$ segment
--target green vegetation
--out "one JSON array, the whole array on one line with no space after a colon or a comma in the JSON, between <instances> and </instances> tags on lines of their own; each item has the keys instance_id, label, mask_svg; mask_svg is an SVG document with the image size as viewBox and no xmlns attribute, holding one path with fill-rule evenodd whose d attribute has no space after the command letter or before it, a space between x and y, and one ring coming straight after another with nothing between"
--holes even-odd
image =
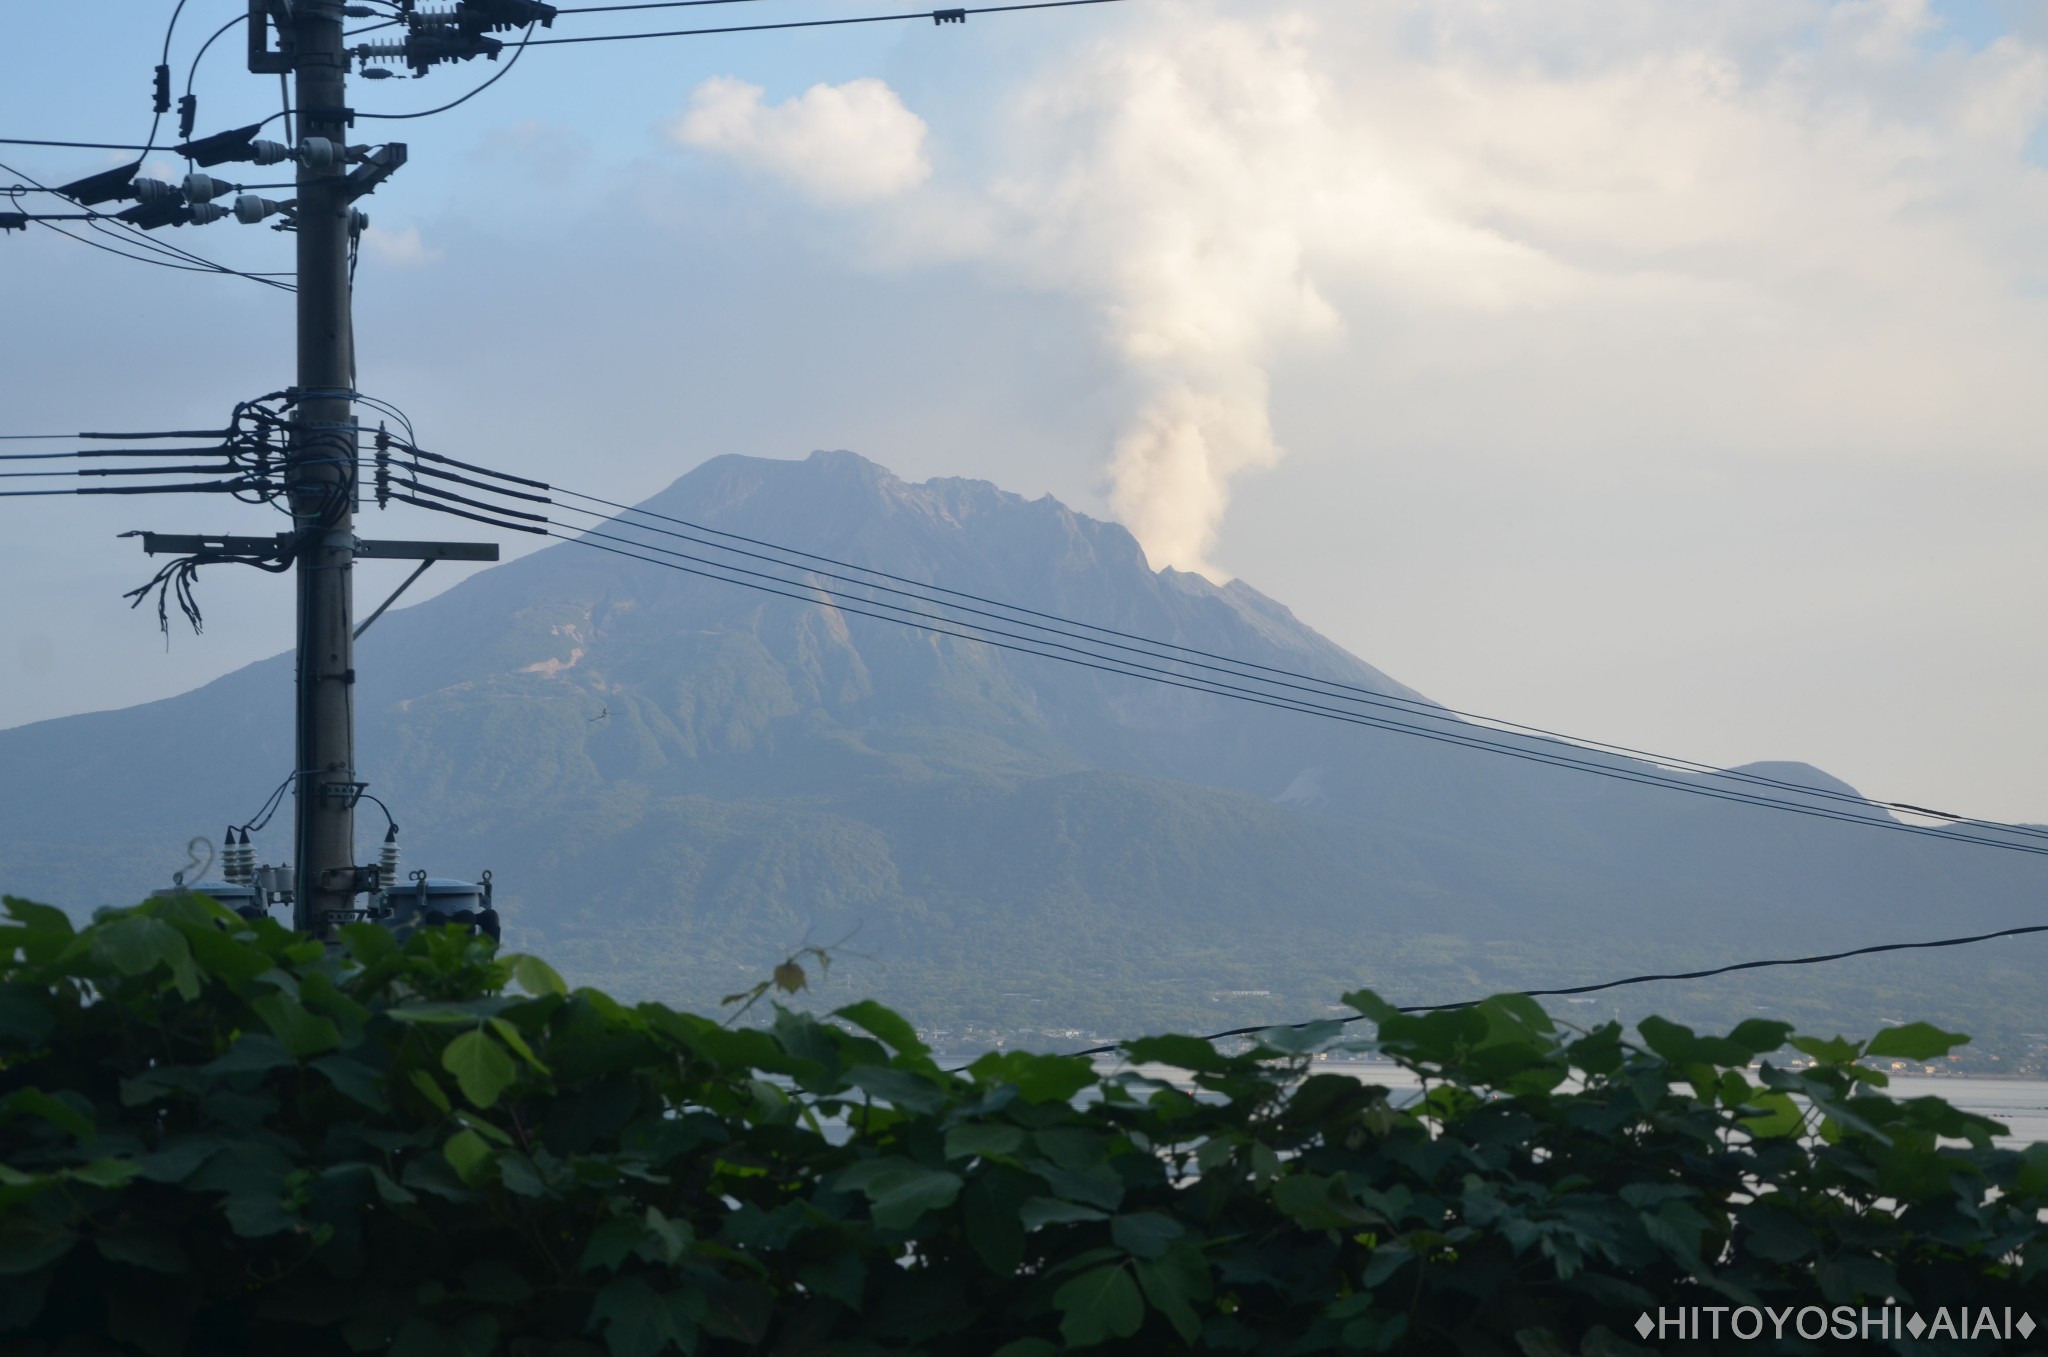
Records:
<instances>
[{"instance_id":1,"label":"green vegetation","mask_svg":"<svg viewBox=\"0 0 2048 1357\"><path fill-rule=\"evenodd\" d=\"M1635 1044L1614 1024L1571 1032L1513 996L1427 1017L1400 1017L1366 991L1347 998L1377 1024L1377 1048L1426 1078L1418 1103L1314 1066L1342 1028L1276 1032L1242 1055L1173 1035L1128 1043L1129 1068L1109 1073L1076 1058L1008 1051L943 1071L900 1015L863 1001L821 1019L779 1007L757 1028L567 989L548 965L449 930L408 940L358 925L333 949L185 895L74 926L60 910L9 899L0 1008L0 1329L11 1352L511 1354L610 1357L759 1352L985 1354L1352 1351L1627 1352L1638 1313L1682 1305L2040 1307L2048 1261L2048 1147L1994 1148L1995 1125L1930 1098L1893 1101L1865 1057L1932 1058L1962 1039L1916 1023L1863 1043L1795 1037L1785 1024L1752 1020L1717 1038L1652 1018ZM1790 1043L1810 1066L1749 1066ZM1137 1070L1182 1070L1178 1085Z\"/></svg>"}]
</instances>

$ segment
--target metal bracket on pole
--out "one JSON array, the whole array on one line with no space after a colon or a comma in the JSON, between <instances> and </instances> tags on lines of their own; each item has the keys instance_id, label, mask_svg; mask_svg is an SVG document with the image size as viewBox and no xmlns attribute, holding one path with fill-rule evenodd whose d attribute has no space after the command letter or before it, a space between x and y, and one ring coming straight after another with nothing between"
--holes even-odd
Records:
<instances>
[{"instance_id":1,"label":"metal bracket on pole","mask_svg":"<svg viewBox=\"0 0 2048 1357\"><path fill-rule=\"evenodd\" d=\"M359 540L356 544L355 554L358 559L389 559L498 561L500 548L494 543L472 543L393 540Z\"/></svg>"},{"instance_id":2,"label":"metal bracket on pole","mask_svg":"<svg viewBox=\"0 0 2048 1357\"><path fill-rule=\"evenodd\" d=\"M318 794L323 801L342 805L351 808L357 805L369 784L365 782L347 781L327 781L318 784Z\"/></svg>"},{"instance_id":3,"label":"metal bracket on pole","mask_svg":"<svg viewBox=\"0 0 2048 1357\"><path fill-rule=\"evenodd\" d=\"M248 0L246 29L248 69L255 74L279 74L292 72L295 66L292 40L293 12L292 0ZM271 50L268 43L270 19L278 18L279 50Z\"/></svg>"},{"instance_id":4,"label":"metal bracket on pole","mask_svg":"<svg viewBox=\"0 0 2048 1357\"><path fill-rule=\"evenodd\" d=\"M359 639L380 616L416 581L434 564L434 558L429 558L422 561L370 615L355 627L351 639Z\"/></svg>"},{"instance_id":5,"label":"metal bracket on pole","mask_svg":"<svg viewBox=\"0 0 2048 1357\"><path fill-rule=\"evenodd\" d=\"M406 144L394 142L369 152L360 165L349 173L346 179L346 195L351 202L360 197L371 192L385 179L406 163L407 149Z\"/></svg>"},{"instance_id":6,"label":"metal bracket on pole","mask_svg":"<svg viewBox=\"0 0 2048 1357\"><path fill-rule=\"evenodd\" d=\"M293 535L285 532L272 537L250 537L227 535L170 534L144 532L140 534L146 554L189 554L203 551L237 555L259 554L290 546ZM479 543L357 539L353 548L356 559L384 559L497 561L500 557L497 543Z\"/></svg>"},{"instance_id":7,"label":"metal bracket on pole","mask_svg":"<svg viewBox=\"0 0 2048 1357\"><path fill-rule=\"evenodd\" d=\"M171 534L141 532L143 548L147 555L164 554L186 555L205 552L232 555L264 555L289 550L292 534L284 533L271 537L253 537L222 535Z\"/></svg>"},{"instance_id":8,"label":"metal bracket on pole","mask_svg":"<svg viewBox=\"0 0 2048 1357\"><path fill-rule=\"evenodd\" d=\"M422 563L365 619L354 628L353 639L359 639L368 629L436 560L447 559L496 561L500 556L495 543L463 543L395 541L377 542L358 540L356 554L359 559L417 559Z\"/></svg>"}]
</instances>

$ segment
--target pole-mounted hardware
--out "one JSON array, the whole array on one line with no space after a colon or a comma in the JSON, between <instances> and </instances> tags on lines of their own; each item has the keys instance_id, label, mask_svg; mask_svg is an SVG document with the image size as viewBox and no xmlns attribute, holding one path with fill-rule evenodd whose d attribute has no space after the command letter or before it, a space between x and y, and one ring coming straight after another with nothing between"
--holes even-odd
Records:
<instances>
[{"instance_id":1,"label":"pole-mounted hardware","mask_svg":"<svg viewBox=\"0 0 2048 1357\"><path fill-rule=\"evenodd\" d=\"M180 555L207 552L240 555L250 555L289 550L295 536L289 532L269 536L252 536L158 533L145 531L139 534L145 553ZM497 543L356 539L352 553L359 559L448 560L494 562L500 559Z\"/></svg>"},{"instance_id":2,"label":"pole-mounted hardware","mask_svg":"<svg viewBox=\"0 0 2048 1357\"><path fill-rule=\"evenodd\" d=\"M407 161L407 144L393 142L369 151L359 157L361 163L346 176L347 192L351 201L372 191Z\"/></svg>"},{"instance_id":3,"label":"pole-mounted hardware","mask_svg":"<svg viewBox=\"0 0 2048 1357\"><path fill-rule=\"evenodd\" d=\"M358 44L349 53L362 65L365 78L387 78L389 73L369 65L373 62L399 62L421 76L438 63L470 60L480 55L495 62L506 44L488 34L524 29L536 24L549 28L558 12L554 6L535 0L461 0L450 9L428 12L407 5L404 19L406 34L401 38Z\"/></svg>"},{"instance_id":4,"label":"pole-mounted hardware","mask_svg":"<svg viewBox=\"0 0 2048 1357\"><path fill-rule=\"evenodd\" d=\"M246 29L248 70L257 74L285 74L295 70L295 46L296 10L310 7L319 0L248 0ZM269 47L273 20L278 41L277 49Z\"/></svg>"},{"instance_id":5,"label":"pole-mounted hardware","mask_svg":"<svg viewBox=\"0 0 2048 1357\"><path fill-rule=\"evenodd\" d=\"M55 190L58 194L84 206L94 206L111 201L133 199L136 195L133 187L141 167L140 159L131 164L100 172L60 186Z\"/></svg>"}]
</instances>

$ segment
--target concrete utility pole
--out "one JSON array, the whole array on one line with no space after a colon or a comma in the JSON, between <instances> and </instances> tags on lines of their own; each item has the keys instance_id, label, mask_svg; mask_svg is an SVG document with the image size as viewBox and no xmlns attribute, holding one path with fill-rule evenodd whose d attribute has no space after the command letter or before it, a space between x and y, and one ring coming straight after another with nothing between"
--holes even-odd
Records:
<instances>
[{"instance_id":1,"label":"concrete utility pole","mask_svg":"<svg viewBox=\"0 0 2048 1357\"><path fill-rule=\"evenodd\" d=\"M295 928L316 936L332 935L331 911L349 911L355 904L354 808L359 794L353 746L353 516L357 444L351 398L355 380L348 262L351 203L342 148L347 144L346 68L341 0L299 0L291 9L299 144L321 137L338 152L325 163L303 154L297 174L297 375L300 422L287 463L294 523L302 536L296 563L298 636L296 689Z\"/></svg>"}]
</instances>

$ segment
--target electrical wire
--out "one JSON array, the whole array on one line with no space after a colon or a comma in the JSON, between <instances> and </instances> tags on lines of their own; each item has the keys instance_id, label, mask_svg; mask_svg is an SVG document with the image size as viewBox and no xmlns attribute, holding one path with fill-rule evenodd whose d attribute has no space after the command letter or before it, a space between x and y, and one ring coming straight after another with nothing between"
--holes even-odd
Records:
<instances>
[{"instance_id":1,"label":"electrical wire","mask_svg":"<svg viewBox=\"0 0 2048 1357\"><path fill-rule=\"evenodd\" d=\"M703 6L753 2L753 0L647 0L642 3L628 3L557 7L556 15L655 9L690 8Z\"/></svg>"},{"instance_id":2,"label":"electrical wire","mask_svg":"<svg viewBox=\"0 0 2048 1357\"><path fill-rule=\"evenodd\" d=\"M299 775L295 772L285 778L264 802L255 815L247 822L237 827L242 833L259 832L267 825L282 803L285 792L293 785Z\"/></svg>"},{"instance_id":3,"label":"electrical wire","mask_svg":"<svg viewBox=\"0 0 2048 1357\"><path fill-rule=\"evenodd\" d=\"M1061 628L1032 623L864 581L854 581L859 587L892 593L918 602L1000 620L1007 625L1025 627L1042 634L1025 635L965 618L929 613L899 604L845 593L817 583L818 574L844 581L848 578L779 560L754 552L735 552L733 548L692 538L686 540L788 569L802 569L807 578L793 580L722 560L718 561L587 528L578 536L552 533L564 540L578 541L593 536L673 559L652 560L635 552L619 552L731 583L735 583L815 604L821 597L840 607L859 614L998 646L1185 688L1415 736L1624 781L1661 787L1733 802L1868 825L2018 851L2047 852L2044 848L1961 832L1954 828L1905 824L1891 818L1887 809L1906 807L1907 803L1882 803L1850 793L1838 793L1775 779L1755 778L1754 783L1798 793L1803 799L1844 802L1861 813L1851 813L1835 806L1806 804L1739 787L1711 786L1666 775L1657 769L1625 763L1593 762L1575 755L1606 752L1596 747L1574 743L1562 737L1535 738L1512 744L1486 738L1490 734L1504 733L1485 727L1474 727L1439 708L1420 711L1398 711L1392 716L1331 707L1316 699L1361 701L1295 684L1277 684L1258 675L1214 665L1197 666L1228 678L1268 685L1254 689L1203 674L1188 674L1141 662L1132 655L1187 664L1176 657L1081 636ZM1972 820L1910 806L1911 811L1990 831L2036 838L2048 838L2048 830L1984 820ZM438 499L453 498L474 508L492 510L495 506L419 485L416 480L408 487ZM546 484L509 476L470 464L460 464L479 473L547 489ZM1695 764L1699 777L1723 776L1728 771ZM540 516L525 512L498 508L499 512L531 522ZM1108 644L1129 654L1113 655L1085 647ZM1416 717L1439 722L1448 729L1409 724ZM556 502L557 507L596 518L603 515ZM414 447L401 450L440 461L449 460ZM648 525L609 520L605 526L644 528ZM401 501L429 508L442 507L413 498ZM518 495L521 500L549 502L540 496ZM1376 700L1380 695L1362 689L1354 691ZM688 561L710 569L699 570L676 562ZM1272 692L1275 686L1297 690L1293 692ZM819 558L785 548L774 548L798 555ZM600 501L577 492L558 492ZM462 478L472 488L480 483ZM1242 664L1246 669L1267 667ZM1163 648L1172 648L1169 643L1157 643ZM517 526L500 520L500 526ZM735 580L734 575L753 577Z\"/></svg>"},{"instance_id":4,"label":"electrical wire","mask_svg":"<svg viewBox=\"0 0 2048 1357\"><path fill-rule=\"evenodd\" d=\"M0 462L33 461L109 457L161 457L199 455L220 451L218 446L202 448L140 449L142 448L80 449L61 452L11 453L0 454ZM71 474L58 472L48 474Z\"/></svg>"},{"instance_id":5,"label":"electrical wire","mask_svg":"<svg viewBox=\"0 0 2048 1357\"><path fill-rule=\"evenodd\" d=\"M909 590L874 584L825 571L828 577L1060 635L1069 627L1139 643L1135 646L1104 640L1090 643L1307 693L1454 724L1481 723L1491 729L1532 737L1537 743L1610 753L1691 774L1764 787L1891 812L1900 812L2048 839L2048 830L1981 819L1898 801L1886 801L1592 739L1370 689L1083 622L756 539L560 487L544 487L559 496L585 500L624 513L649 517L722 538L912 586ZM636 522L634 528L781 565L810 568ZM952 597L1005 610L1014 617L950 603ZM1045 628L1024 618L1042 618L1059 625ZM563 504L573 512L592 512Z\"/></svg>"},{"instance_id":6,"label":"electrical wire","mask_svg":"<svg viewBox=\"0 0 2048 1357\"><path fill-rule=\"evenodd\" d=\"M203 273L231 273L236 271L220 267L210 268L197 265L180 263L150 255L133 253L75 234L49 222L38 222L45 228L74 241L138 262L185 271ZM272 279L255 277L254 281L274 283Z\"/></svg>"},{"instance_id":7,"label":"electrical wire","mask_svg":"<svg viewBox=\"0 0 2048 1357\"><path fill-rule=\"evenodd\" d=\"M1824 964L1855 957L1900 951L1938 949L1974 944L2004 938L2048 933L2048 924L2015 927L1981 934L1918 942L1880 944L1834 953L1802 957L1746 961L1697 971L1646 974L1579 986L1509 992L1530 998L1575 996L1653 982L1702 979L1756 969ZM1342 1026L1364 1020L1368 1015L1356 1014L1338 1019L1315 1019L1289 1023L1244 1026L1204 1035L1196 1040L1212 1041L1279 1030L1302 1030L1326 1023ZM1473 999L1436 1004L1397 1007L1398 1013L1417 1014L1470 1008L1485 1000ZM1126 1044L1121 1041L1062 1054L1089 1056L1116 1053Z\"/></svg>"},{"instance_id":8,"label":"electrical wire","mask_svg":"<svg viewBox=\"0 0 2048 1357\"><path fill-rule=\"evenodd\" d=\"M165 70L167 79L169 49L178 20L187 0L178 0L167 25L163 40L159 68ZM155 149L155 137L160 125L164 110L153 108L152 122L146 143L142 149L146 152Z\"/></svg>"},{"instance_id":9,"label":"electrical wire","mask_svg":"<svg viewBox=\"0 0 2048 1357\"><path fill-rule=\"evenodd\" d=\"M67 238L141 262L189 271L210 272L241 277L262 285L287 292L296 292L296 286L282 281L277 277L234 269L177 246L151 238L128 223L102 216L86 223L93 231L134 248L146 248L164 258L147 258L86 239L49 222L37 223ZM1 161L0 171L13 175L42 191L56 192L33 177ZM115 230L105 225L109 221L124 229Z\"/></svg>"},{"instance_id":10,"label":"electrical wire","mask_svg":"<svg viewBox=\"0 0 2048 1357\"><path fill-rule=\"evenodd\" d=\"M136 151L148 151L155 147L129 143L108 143L8 138L0 137L0 144L28 146L85 149L110 149Z\"/></svg>"},{"instance_id":11,"label":"electrical wire","mask_svg":"<svg viewBox=\"0 0 2048 1357\"><path fill-rule=\"evenodd\" d=\"M763 31L831 27L924 19L941 23L941 15L969 15L1065 8L1123 2L1119 0L1030 0L1030 2L972 7L883 14L653 32L558 37L532 40L531 46L545 46Z\"/></svg>"},{"instance_id":12,"label":"electrical wire","mask_svg":"<svg viewBox=\"0 0 2048 1357\"><path fill-rule=\"evenodd\" d=\"M823 597L836 610L1088 668L1185 689L1415 737L1624 782L1673 790L1723 801L2018 852L2048 855L2048 847L1881 819L1739 791L1698 785L1631 769L1579 761L1447 731L1432 730L1280 696L1263 696L1236 686L1193 677L1169 677L1165 671L1108 656L1089 657L1075 647L983 627L968 632L939 622L952 622L897 605L868 601L865 607L848 603L844 594L820 586L785 580L789 590L587 541L592 536L618 542L631 542L603 533L570 534L549 530L549 536L817 606ZM714 569L761 576L761 572L720 563ZM702 560L633 541L641 549ZM439 507L430 502L406 500L428 508ZM894 617L876 607L909 615Z\"/></svg>"},{"instance_id":13,"label":"electrical wire","mask_svg":"<svg viewBox=\"0 0 2048 1357\"><path fill-rule=\"evenodd\" d=\"M166 493L231 493L243 490L263 489L263 481L246 479L226 482L210 481L158 486L95 486L42 490L0 490L0 497L12 498L72 495L128 495Z\"/></svg>"},{"instance_id":14,"label":"electrical wire","mask_svg":"<svg viewBox=\"0 0 2048 1357\"><path fill-rule=\"evenodd\" d=\"M454 509L434 500L393 493L391 499L512 530L541 533L596 549L813 605L825 602L839 611L1118 675L1391 732L1640 785L1657 787L1744 805L2012 851L2048 855L2048 847L1878 818L1751 793L1684 782L1639 769L1574 760L1451 731L1432 730L1276 695L1265 695L1193 676L1171 677L1166 671L1035 637L1017 638L1015 634L871 600L849 603L844 595L811 582L786 580L722 563L708 569L653 557L590 540L593 536L710 565L697 558L602 533L571 534ZM755 575L757 579L734 578L734 574Z\"/></svg>"},{"instance_id":15,"label":"electrical wire","mask_svg":"<svg viewBox=\"0 0 2048 1357\"><path fill-rule=\"evenodd\" d=\"M233 16L212 33L201 45L188 66L188 76L185 88L186 96L192 94L198 66L206 53L213 43L236 25L246 22L248 16L244 13Z\"/></svg>"},{"instance_id":16,"label":"electrical wire","mask_svg":"<svg viewBox=\"0 0 2048 1357\"><path fill-rule=\"evenodd\" d=\"M77 477L94 476L100 477L180 474L219 474L237 470L231 462L217 466L192 464L130 468L81 468L66 470L0 472L0 478L49 478L69 476Z\"/></svg>"},{"instance_id":17,"label":"electrical wire","mask_svg":"<svg viewBox=\"0 0 2048 1357\"><path fill-rule=\"evenodd\" d=\"M143 236L138 242L170 257L165 260L128 256L152 263L164 262L170 266L197 272L230 272L255 280L296 277L294 273L287 271L241 271L215 265L208 261L202 264L187 264L175 262L180 259L197 259L201 257ZM48 226L52 222L112 223L118 226L132 225L119 214L87 210L73 213L31 213L15 214L21 222ZM236 185L235 188L288 187L290 185ZM59 233L88 244L93 243L59 229Z\"/></svg>"},{"instance_id":18,"label":"electrical wire","mask_svg":"<svg viewBox=\"0 0 2048 1357\"><path fill-rule=\"evenodd\" d=\"M1102 646L1149 659L1161 659L1237 679L1241 679L1308 694L1312 698L1346 701L1372 707L1380 707L1396 711L1399 715L1436 721L1449 726L1461 737L1471 734L1469 727L1470 722L1488 722L1487 729L1504 729L1509 733L1529 733L1533 736L1532 743L1572 751L1613 752L1624 756L1633 755L1657 763L1676 766L1678 770L1696 775L1797 793L1802 796L1852 805L1861 810L1893 811L1898 810L2006 833L2048 839L2048 830L1956 815L1952 813L1934 811L1908 803L1879 801L1850 792L1839 792L1784 780L1719 768L1689 760L1679 760L1669 756L1651 755L1622 746L1564 736L1554 732L1437 706L1420 700L1394 697L1351 685L1341 684L1250 662L1234 660L1224 656L1136 636L1132 633L1097 627L1014 605L1004 604L936 586L922 586L934 591L977 600L1033 617L1048 618L1063 625L1049 626L977 608L966 607L909 590L874 584L829 571L820 571L758 552L732 548L683 533L676 533L634 522L630 527L688 541L707 547L785 568L803 569L810 573L881 591L982 617L993 618L1009 625L1022 626L1048 635L1024 637L1011 632L997 631L993 634L1019 640L1025 640L1063 650L1077 649L1048 637L1082 641L1088 645ZM711 565L790 583L778 577L745 570L723 561L715 562L685 553L670 553L649 544L613 537L600 533L611 540L692 560L705 565ZM856 570L868 569L773 544L707 529L721 536L730 537L810 560L824 560ZM1068 625L1133 639L1153 648L1149 649L1086 637L1080 637L1065 629ZM1182 659L1177 655L1159 653L1163 651L1174 651L1221 660L1224 664L1211 664ZM555 494L576 497L618 507L614 502L555 487ZM1231 684L1214 683L1210 690L1236 696L1244 695L1245 691ZM1257 673L1249 670L1307 680L1303 684L1263 678ZM1127 662L1131 668L1152 676L1167 672L1147 665ZM556 505L573 513L581 513L593 517L603 517L592 511L561 504L557 499ZM1318 714L1334 714L1317 703L1299 704L1299 709L1313 710ZM1120 656L1102 656L1097 651L1081 650L1076 653L1120 661ZM466 478L454 477L464 483L476 488L487 488L480 482ZM528 501L545 500L542 496L516 494L517 498ZM414 469L430 475L446 475L422 467ZM869 571L889 579L902 579L884 572ZM686 522L656 514L652 516L671 522ZM908 610L912 616L921 618L930 616L914 610ZM961 624L989 630L977 623L967 622ZM522 479L522 483L539 485L543 489L551 488L536 482L527 482ZM615 519L612 526L629 526ZM1690 784L1671 784L1685 787L1692 791ZM886 603L876 604L901 611ZM957 622L961 619L949 618L945 620ZM1310 688L1309 683L1323 686ZM517 492L498 492L512 494Z\"/></svg>"}]
</instances>

